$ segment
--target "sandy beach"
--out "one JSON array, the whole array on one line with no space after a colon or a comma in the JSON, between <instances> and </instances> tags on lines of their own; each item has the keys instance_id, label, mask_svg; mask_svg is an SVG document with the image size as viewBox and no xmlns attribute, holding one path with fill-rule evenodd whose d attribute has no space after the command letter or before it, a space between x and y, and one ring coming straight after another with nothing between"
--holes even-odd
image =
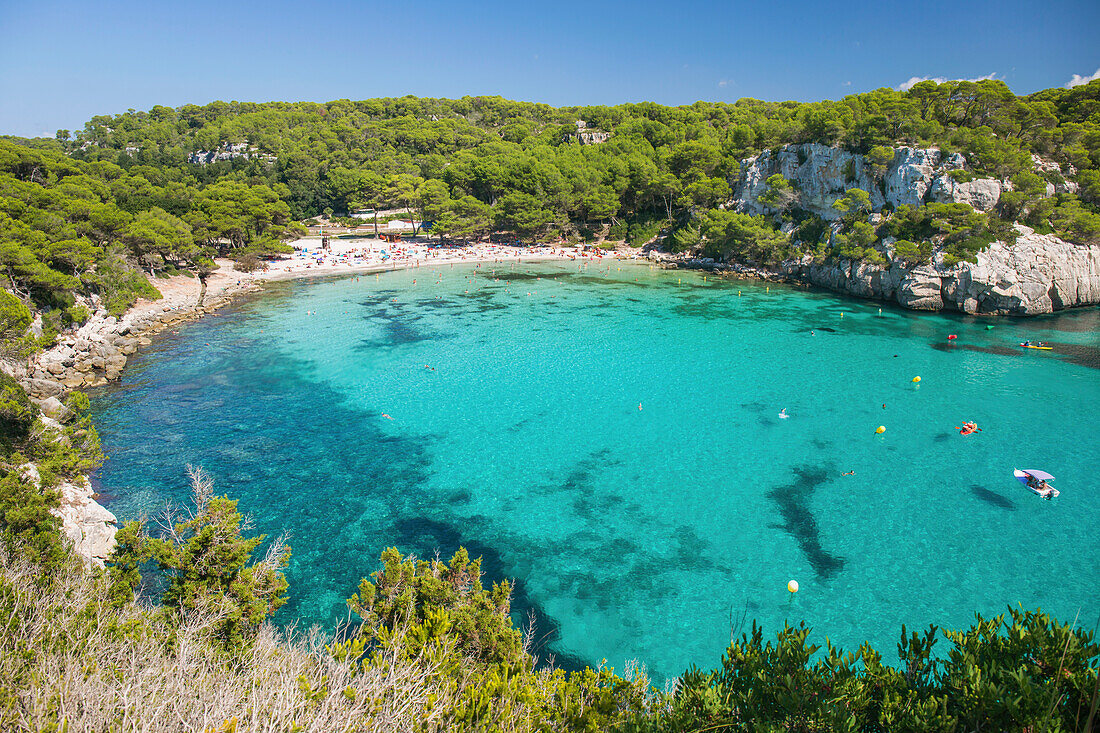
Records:
<instances>
[{"instance_id":1,"label":"sandy beach","mask_svg":"<svg viewBox=\"0 0 1100 733\"><path fill-rule=\"evenodd\" d=\"M220 266L207 277L207 286L201 307L198 300L200 285L198 278L180 275L151 280L163 297L157 301L138 300L122 320L135 321L157 314L191 311L198 307L208 312L218 307L233 295L258 289L263 282L338 275L368 273L409 268L467 263L508 263L565 260L592 262L626 259L623 252L597 250L545 245L517 246L485 242L448 246L422 241L391 243L376 238L330 239L329 249L323 249L320 237L308 237L289 243L295 250L293 254L264 262L262 268L250 273L236 270L232 260L219 258L215 262ZM630 260L638 257L637 250L630 250Z\"/></svg>"},{"instance_id":2,"label":"sandy beach","mask_svg":"<svg viewBox=\"0 0 1100 733\"><path fill-rule=\"evenodd\" d=\"M578 248L541 245L517 246L492 243L473 243L466 245L445 246L421 241L390 243L375 238L355 239L331 239L328 250L323 249L320 238L306 238L290 243L297 251L284 259L268 262L263 270L254 273L254 280L278 280L299 277L376 271L445 264L489 262L509 262L564 259L569 260L586 260L615 259L617 255L613 252L587 250L582 253Z\"/></svg>"}]
</instances>

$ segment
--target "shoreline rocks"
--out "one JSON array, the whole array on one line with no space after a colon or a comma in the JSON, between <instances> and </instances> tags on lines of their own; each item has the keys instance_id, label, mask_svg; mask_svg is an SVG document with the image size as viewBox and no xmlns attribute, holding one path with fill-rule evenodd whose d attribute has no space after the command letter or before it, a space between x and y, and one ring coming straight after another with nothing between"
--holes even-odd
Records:
<instances>
[{"instance_id":1,"label":"shoreline rocks","mask_svg":"<svg viewBox=\"0 0 1100 733\"><path fill-rule=\"evenodd\" d=\"M99 386L118 379L132 354L142 347L153 343L149 337L164 330L213 312L230 302L236 295L257 289L249 283L243 281L238 287L226 286L219 295L207 298L200 304L195 296L178 293L156 301L140 301L119 319L100 309L74 333L62 335L55 346L38 354L25 365L4 364L5 370L18 380L32 401L40 407L48 425L67 411L60 399L69 391ZM59 485L60 505L52 512L62 520L62 534L87 567L101 567L115 546L116 520L114 515L96 501L89 479L85 476ZM37 469L30 463L23 467L25 478L39 484L40 478Z\"/></svg>"},{"instance_id":2,"label":"shoreline rocks","mask_svg":"<svg viewBox=\"0 0 1100 733\"><path fill-rule=\"evenodd\" d=\"M928 265L906 266L897 262L883 266L845 260L816 264L811 257L783 262L776 268L718 264L714 261L657 256L659 260L688 267L718 270L765 280L807 284L858 297L894 302L907 309L933 311L951 310L969 314L1020 316L1033 316L1100 303L1100 246L1071 244L1051 235L1039 235L1028 227L1017 225L1020 234L1014 246L995 241L987 250L977 254L977 263L962 262L949 268L938 261Z\"/></svg>"}]
</instances>

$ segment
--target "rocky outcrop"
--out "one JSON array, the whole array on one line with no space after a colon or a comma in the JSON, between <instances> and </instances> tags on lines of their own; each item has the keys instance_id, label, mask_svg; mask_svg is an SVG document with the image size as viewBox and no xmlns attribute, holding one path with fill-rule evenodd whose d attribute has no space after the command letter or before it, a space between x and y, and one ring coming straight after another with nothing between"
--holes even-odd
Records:
<instances>
[{"instance_id":1,"label":"rocky outcrop","mask_svg":"<svg viewBox=\"0 0 1100 733\"><path fill-rule=\"evenodd\" d=\"M734 198L730 207L752 214L768 213L768 208L758 200L767 190L766 180L777 172L791 181L799 191L799 207L827 220L836 220L840 214L831 205L849 189L859 188L870 193L872 208L879 212L885 205L895 208L903 204L918 206L931 201L969 204L983 211L991 209L999 200L1003 185L995 179L982 179L960 182L949 176L950 172L965 169L966 161L961 154L944 155L940 150L903 147L895 149L893 161L878 170L862 155L816 143L786 146L776 152L766 151L755 157L743 161L740 175L734 186Z\"/></svg>"},{"instance_id":2,"label":"rocky outcrop","mask_svg":"<svg viewBox=\"0 0 1100 733\"><path fill-rule=\"evenodd\" d=\"M893 301L906 308L931 311L954 310L966 313L1023 316L1049 313L1067 308L1100 303L1100 247L1068 243L1052 235L1040 235L1018 224L1020 235L1014 245L995 242L985 251L978 254L976 263L963 262L949 268L939 264L908 266L897 262L884 266L858 262L814 263L810 258L786 262L774 272L762 273L800 281L857 296Z\"/></svg>"},{"instance_id":3,"label":"rocky outcrop","mask_svg":"<svg viewBox=\"0 0 1100 733\"><path fill-rule=\"evenodd\" d=\"M54 513L62 519L62 532L78 556L88 565L102 567L116 544L116 517L94 500L94 493L86 478L82 478L77 482L63 483L59 488L61 494L60 505Z\"/></svg>"},{"instance_id":4,"label":"rocky outcrop","mask_svg":"<svg viewBox=\"0 0 1100 733\"><path fill-rule=\"evenodd\" d=\"M86 477L81 477L71 482L65 482L56 487L60 496L59 503L51 512L62 520L61 532L66 542L88 567L102 567L116 544L116 517L94 500L94 493ZM23 478L41 489L41 477L36 466L29 463L21 467Z\"/></svg>"},{"instance_id":5,"label":"rocky outcrop","mask_svg":"<svg viewBox=\"0 0 1100 733\"><path fill-rule=\"evenodd\" d=\"M928 193L930 200L943 203L964 203L979 211L989 211L999 202L1003 187L1001 182L995 179L977 179L969 181L957 181L950 176L936 176L933 181Z\"/></svg>"},{"instance_id":6,"label":"rocky outcrop","mask_svg":"<svg viewBox=\"0 0 1100 733\"><path fill-rule=\"evenodd\" d=\"M100 310L76 332L62 336L53 348L40 354L18 377L29 395L38 402L70 390L99 386L118 378L131 355L140 347L151 343L150 336L165 329L214 311L228 300L229 295L208 300L203 306L196 306L193 298L167 299L158 303L157 307L129 313L120 319Z\"/></svg>"},{"instance_id":7,"label":"rocky outcrop","mask_svg":"<svg viewBox=\"0 0 1100 733\"><path fill-rule=\"evenodd\" d=\"M256 147L246 143L223 143L219 149L214 151L198 150L189 154L188 159L189 164L206 165L220 161L226 161L238 158L259 160L268 164L273 164L278 160L275 155L260 153ZM131 152L129 147L126 152Z\"/></svg>"},{"instance_id":8,"label":"rocky outcrop","mask_svg":"<svg viewBox=\"0 0 1100 733\"><path fill-rule=\"evenodd\" d=\"M118 378L131 355L140 347L151 343L149 336L165 329L214 311L229 301L235 293L253 289L246 283L198 305L195 295L178 295L134 308L121 318L117 318L100 309L76 332L62 336L54 347L41 353L28 365L2 364L4 370L18 379L30 398L40 406L47 426L59 427L54 420L63 418L66 410L60 398L69 391L101 385ZM60 504L54 513L62 519L62 532L76 554L89 566L101 567L115 545L116 521L114 515L95 501L95 495L87 478L81 477L77 480L59 485ZM26 479L40 483L38 470L28 463L23 469Z\"/></svg>"},{"instance_id":9,"label":"rocky outcrop","mask_svg":"<svg viewBox=\"0 0 1100 733\"><path fill-rule=\"evenodd\" d=\"M647 253L647 257L670 265L727 271L745 276L769 280L805 283L854 296L894 302L908 309L933 311L950 310L971 314L1026 316L1045 314L1073 307L1100 304L1100 246L1071 244L1051 235L1040 235L1021 225L1017 225L1020 235L1012 246L997 242L977 255L977 263L962 262L952 267L945 266L941 258L929 265L910 266L900 262L880 265L845 260L821 263L810 257L787 261L775 268L762 268L738 264L725 265L710 259L689 259L654 251Z\"/></svg>"},{"instance_id":10,"label":"rocky outcrop","mask_svg":"<svg viewBox=\"0 0 1100 733\"><path fill-rule=\"evenodd\" d=\"M1071 165L1067 166L1067 170L1063 171L1060 165L1056 162L1044 160L1040 156L1032 154L1031 158L1034 172L1047 179L1045 195L1049 197L1059 193L1076 194L1079 188L1076 182L1065 179L1066 175L1073 176L1077 175L1077 169Z\"/></svg>"}]
</instances>

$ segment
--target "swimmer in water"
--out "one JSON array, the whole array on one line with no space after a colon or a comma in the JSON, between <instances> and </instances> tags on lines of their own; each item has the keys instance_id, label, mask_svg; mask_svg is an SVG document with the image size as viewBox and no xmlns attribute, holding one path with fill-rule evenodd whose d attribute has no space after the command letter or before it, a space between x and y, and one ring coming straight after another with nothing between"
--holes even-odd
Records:
<instances>
[{"instance_id":1,"label":"swimmer in water","mask_svg":"<svg viewBox=\"0 0 1100 733\"><path fill-rule=\"evenodd\" d=\"M854 470L841 474L844 476L850 476L855 474L855 472Z\"/></svg>"},{"instance_id":2,"label":"swimmer in water","mask_svg":"<svg viewBox=\"0 0 1100 733\"><path fill-rule=\"evenodd\" d=\"M638 405L638 410L641 411L643 410L642 405L640 402Z\"/></svg>"},{"instance_id":3,"label":"swimmer in water","mask_svg":"<svg viewBox=\"0 0 1100 733\"><path fill-rule=\"evenodd\" d=\"M782 408L779 413L778 416L783 419L789 418L789 416L786 411L786 408Z\"/></svg>"},{"instance_id":4,"label":"swimmer in water","mask_svg":"<svg viewBox=\"0 0 1100 733\"><path fill-rule=\"evenodd\" d=\"M389 415L385 413L382 413L381 416L382 417L386 419L393 420L392 416Z\"/></svg>"}]
</instances>

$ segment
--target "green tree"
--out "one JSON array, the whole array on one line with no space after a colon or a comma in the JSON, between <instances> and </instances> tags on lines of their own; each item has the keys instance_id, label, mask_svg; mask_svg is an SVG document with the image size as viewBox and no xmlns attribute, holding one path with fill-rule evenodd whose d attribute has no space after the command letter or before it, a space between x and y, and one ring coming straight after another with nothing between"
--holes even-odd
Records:
<instances>
[{"instance_id":1,"label":"green tree","mask_svg":"<svg viewBox=\"0 0 1100 733\"><path fill-rule=\"evenodd\" d=\"M846 224L850 223L865 217L871 212L872 208L870 196L865 190L854 188L846 191L845 196L838 199L832 204L833 208L840 212Z\"/></svg>"},{"instance_id":2,"label":"green tree","mask_svg":"<svg viewBox=\"0 0 1100 733\"><path fill-rule=\"evenodd\" d=\"M522 237L540 235L554 220L554 213L543 205L539 198L530 194L514 190L499 198L493 210L495 227L499 230L514 232Z\"/></svg>"},{"instance_id":3,"label":"green tree","mask_svg":"<svg viewBox=\"0 0 1100 733\"><path fill-rule=\"evenodd\" d=\"M27 347L25 335L32 321L32 317L30 311L24 303L9 292L0 290L0 354L10 357L23 351Z\"/></svg>"},{"instance_id":4,"label":"green tree","mask_svg":"<svg viewBox=\"0 0 1100 733\"><path fill-rule=\"evenodd\" d=\"M782 174L776 173L766 180L767 190L759 196L759 201L774 210L782 212L787 210L798 202L798 192Z\"/></svg>"},{"instance_id":5,"label":"green tree","mask_svg":"<svg viewBox=\"0 0 1100 733\"><path fill-rule=\"evenodd\" d=\"M208 266L212 263L202 248L195 243L190 225L156 206L152 209L139 213L124 231L123 238L132 253L148 262L152 257L179 267Z\"/></svg>"},{"instance_id":6,"label":"green tree","mask_svg":"<svg viewBox=\"0 0 1100 733\"><path fill-rule=\"evenodd\" d=\"M148 537L139 523L128 523L111 560L114 578L132 588L138 578L134 571L145 559L152 558L167 579L162 604L180 613L200 612L216 614L215 636L227 649L234 650L244 646L266 618L286 602L287 583L282 572L288 562L290 548L280 539L274 542L264 558L250 563L253 551L264 541L265 535L246 537L241 533L247 527L233 500L213 495L213 482L199 469L190 471L194 506L183 521L165 521L166 537Z\"/></svg>"},{"instance_id":7,"label":"green tree","mask_svg":"<svg viewBox=\"0 0 1100 733\"><path fill-rule=\"evenodd\" d=\"M895 152L892 146L873 146L865 156L865 159L871 167L872 172L875 177L881 179L887 171L895 156Z\"/></svg>"}]
</instances>

